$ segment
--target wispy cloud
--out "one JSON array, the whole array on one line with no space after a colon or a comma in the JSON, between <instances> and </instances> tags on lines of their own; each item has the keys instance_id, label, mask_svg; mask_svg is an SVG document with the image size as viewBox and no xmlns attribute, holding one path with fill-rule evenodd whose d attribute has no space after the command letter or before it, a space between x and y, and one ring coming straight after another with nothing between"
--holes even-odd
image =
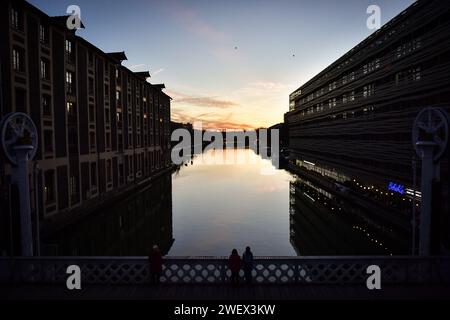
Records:
<instances>
[{"instance_id":1,"label":"wispy cloud","mask_svg":"<svg viewBox=\"0 0 450 320\"><path fill-rule=\"evenodd\" d=\"M130 66L129 65L129 69L133 71L136 71L140 69L146 68L146 65L144 64L135 64Z\"/></svg>"},{"instance_id":2,"label":"wispy cloud","mask_svg":"<svg viewBox=\"0 0 450 320\"><path fill-rule=\"evenodd\" d=\"M166 91L173 99L173 104L185 104L198 107L204 107L213 108L226 109L238 106L238 103L232 101L226 100L222 100L217 97L199 96L193 96L173 91L168 90Z\"/></svg>"},{"instance_id":3,"label":"wispy cloud","mask_svg":"<svg viewBox=\"0 0 450 320\"><path fill-rule=\"evenodd\" d=\"M164 68L161 68L157 70L152 73L151 74L152 77L154 77L159 74L163 72L164 70Z\"/></svg>"},{"instance_id":4,"label":"wispy cloud","mask_svg":"<svg viewBox=\"0 0 450 320\"><path fill-rule=\"evenodd\" d=\"M181 25L185 29L203 39L212 42L222 42L227 40L231 37L227 34L217 29L203 20L197 12L185 6L180 3L176 3L172 2L169 6L169 10L175 21Z\"/></svg>"},{"instance_id":5,"label":"wispy cloud","mask_svg":"<svg viewBox=\"0 0 450 320\"><path fill-rule=\"evenodd\" d=\"M233 36L229 33L218 28L202 17L200 13L190 7L186 3L176 2L169 2L165 4L169 16L175 24L179 26L183 31L187 32L201 42L205 44L211 55L223 61L235 60L239 58L239 56L234 48L233 40Z\"/></svg>"},{"instance_id":6,"label":"wispy cloud","mask_svg":"<svg viewBox=\"0 0 450 320\"><path fill-rule=\"evenodd\" d=\"M201 122L204 129L217 130L224 130L228 129L233 130L240 130L245 129L247 130L253 129L257 128L253 125L232 120L233 113L229 113L225 115L216 113L192 114L191 112L187 113L185 110L174 108L172 111L172 119L173 121L186 123Z\"/></svg>"},{"instance_id":7,"label":"wispy cloud","mask_svg":"<svg viewBox=\"0 0 450 320\"><path fill-rule=\"evenodd\" d=\"M292 86L283 83L267 81L255 81L248 84L237 92L240 94L251 95L261 95L278 94L287 90Z\"/></svg>"}]
</instances>

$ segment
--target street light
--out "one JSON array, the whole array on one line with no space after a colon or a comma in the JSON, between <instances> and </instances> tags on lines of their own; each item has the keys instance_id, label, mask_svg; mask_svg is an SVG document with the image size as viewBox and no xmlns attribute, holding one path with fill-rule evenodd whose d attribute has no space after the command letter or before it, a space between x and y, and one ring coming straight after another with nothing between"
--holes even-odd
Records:
<instances>
[{"instance_id":1,"label":"street light","mask_svg":"<svg viewBox=\"0 0 450 320\"><path fill-rule=\"evenodd\" d=\"M415 120L413 128L413 143L417 154L422 160L421 187L420 233L419 252L420 256L426 256L431 254L431 230L433 181L440 181L439 172L440 160L447 149L449 132L449 121L446 112L438 108L426 108L420 112Z\"/></svg>"},{"instance_id":2,"label":"street light","mask_svg":"<svg viewBox=\"0 0 450 320\"><path fill-rule=\"evenodd\" d=\"M33 256L33 245L31 216L29 183L28 172L28 162L33 159L37 150L37 130L33 122L29 116L23 113L11 113L3 119L0 126L1 140L1 145L5 156L12 165L12 182L17 185L19 194L20 216L21 250L22 256Z\"/></svg>"}]
</instances>

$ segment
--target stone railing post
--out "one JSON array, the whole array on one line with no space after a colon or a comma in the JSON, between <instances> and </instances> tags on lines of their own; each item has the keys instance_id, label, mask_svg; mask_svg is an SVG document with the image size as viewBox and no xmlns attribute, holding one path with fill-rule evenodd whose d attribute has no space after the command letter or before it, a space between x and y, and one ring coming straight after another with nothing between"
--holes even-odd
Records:
<instances>
[{"instance_id":1,"label":"stone railing post","mask_svg":"<svg viewBox=\"0 0 450 320\"><path fill-rule=\"evenodd\" d=\"M221 281L224 285L226 282L227 277L226 274L227 269L226 265L226 261L227 260L223 259L221 261L220 267L221 265L221 271L220 269L221 277Z\"/></svg>"}]
</instances>

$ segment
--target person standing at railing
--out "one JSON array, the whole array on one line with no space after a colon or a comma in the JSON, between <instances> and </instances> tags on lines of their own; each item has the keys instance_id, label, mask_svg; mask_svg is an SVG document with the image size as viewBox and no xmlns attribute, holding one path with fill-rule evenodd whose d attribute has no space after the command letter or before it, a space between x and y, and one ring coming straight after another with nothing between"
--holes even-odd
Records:
<instances>
[{"instance_id":1,"label":"person standing at railing","mask_svg":"<svg viewBox=\"0 0 450 320\"><path fill-rule=\"evenodd\" d=\"M229 268L231 271L231 284L236 287L239 283L239 272L241 268L242 264L242 261L236 249L233 249L231 254L229 258Z\"/></svg>"},{"instance_id":2,"label":"person standing at railing","mask_svg":"<svg viewBox=\"0 0 450 320\"><path fill-rule=\"evenodd\" d=\"M162 264L163 260L159 247L156 245L154 245L152 251L149 256L150 268L150 272L151 282L154 286L160 283L160 279L162 271Z\"/></svg>"},{"instance_id":3,"label":"person standing at railing","mask_svg":"<svg viewBox=\"0 0 450 320\"><path fill-rule=\"evenodd\" d=\"M253 259L253 254L250 247L246 247L246 249L244 253L243 254L242 258L244 269L245 279L247 284L251 284L252 283L252 279Z\"/></svg>"}]
</instances>

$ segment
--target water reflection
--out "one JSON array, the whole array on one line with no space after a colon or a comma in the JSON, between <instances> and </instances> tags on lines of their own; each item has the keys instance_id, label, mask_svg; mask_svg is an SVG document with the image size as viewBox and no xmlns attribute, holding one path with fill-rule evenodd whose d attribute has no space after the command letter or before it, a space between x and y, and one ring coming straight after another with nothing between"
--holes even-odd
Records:
<instances>
[{"instance_id":1,"label":"water reflection","mask_svg":"<svg viewBox=\"0 0 450 320\"><path fill-rule=\"evenodd\" d=\"M403 232L395 227L384 222L377 220L373 214L359 207L355 203L351 203L338 195L327 191L308 180L298 177L290 185L290 196L291 242L298 255L384 255L407 254L408 246L407 239Z\"/></svg>"},{"instance_id":2,"label":"water reflection","mask_svg":"<svg viewBox=\"0 0 450 320\"><path fill-rule=\"evenodd\" d=\"M137 194L100 212L91 215L58 233L45 241L44 254L90 256L136 256L147 255L153 244L158 244L164 254L168 254L173 242L172 213L172 180L170 174L166 174L152 183L148 188Z\"/></svg>"},{"instance_id":3,"label":"water reflection","mask_svg":"<svg viewBox=\"0 0 450 320\"><path fill-rule=\"evenodd\" d=\"M197 156L194 160L194 164L183 168L173 176L173 196L174 236L176 240L170 254L175 255L226 255L230 253L231 249L236 248L241 252L247 245L251 246L254 253L258 255L296 255L289 241L289 182L292 176L283 170L274 170L272 175L265 175L261 173L272 166L270 160L263 160L251 150L241 150L227 149L222 151L210 151L205 154Z\"/></svg>"},{"instance_id":4,"label":"water reflection","mask_svg":"<svg viewBox=\"0 0 450 320\"><path fill-rule=\"evenodd\" d=\"M251 150L240 150L228 149L221 151L209 151L192 159L173 174L168 174L153 182L149 188L109 208L91 216L45 240L47 252L60 255L118 255L131 256L147 255L152 244L158 244L164 253L174 256L205 256L226 255L235 247L241 252L246 246L251 246L255 255L282 256L309 255L374 255L407 254L408 243L406 234L396 227L376 219L376 215L342 196L339 192L319 185L310 179L290 173L286 170L265 170L273 165L271 161L263 159Z\"/></svg>"}]
</instances>

